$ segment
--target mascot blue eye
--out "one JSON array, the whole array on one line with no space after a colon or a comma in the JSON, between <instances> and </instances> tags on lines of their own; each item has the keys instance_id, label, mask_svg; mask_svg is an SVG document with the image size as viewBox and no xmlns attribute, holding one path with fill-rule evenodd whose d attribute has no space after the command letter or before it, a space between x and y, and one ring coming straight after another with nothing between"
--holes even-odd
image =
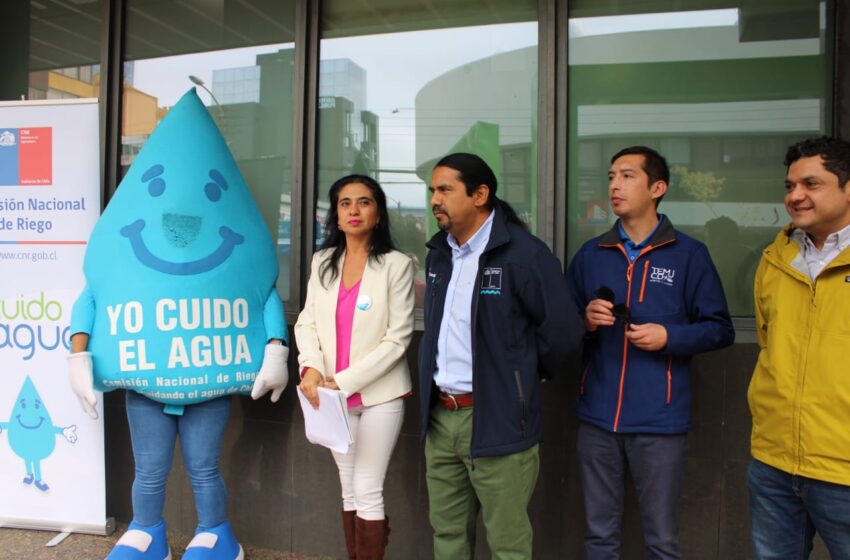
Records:
<instances>
[{"instance_id":1,"label":"mascot blue eye","mask_svg":"<svg viewBox=\"0 0 850 560\"><path fill-rule=\"evenodd\" d=\"M162 195L165 189L165 182L161 179L157 178L150 182L148 186L148 191L151 196L156 197Z\"/></svg>"},{"instance_id":2,"label":"mascot blue eye","mask_svg":"<svg viewBox=\"0 0 850 560\"><path fill-rule=\"evenodd\" d=\"M213 202L220 200L222 194L222 190L228 190L228 184L223 175L217 169L213 169L208 173L213 182L207 183L204 188L205 193L208 199Z\"/></svg>"},{"instance_id":3,"label":"mascot blue eye","mask_svg":"<svg viewBox=\"0 0 850 560\"><path fill-rule=\"evenodd\" d=\"M142 181L145 182L151 181L148 184L148 191L151 196L158 197L162 195L166 187L165 181L161 178L159 176L163 174L164 170L163 166L159 164L155 164L148 169L142 176Z\"/></svg>"},{"instance_id":4,"label":"mascot blue eye","mask_svg":"<svg viewBox=\"0 0 850 560\"><path fill-rule=\"evenodd\" d=\"M206 195L209 200L213 202L217 202L221 197L221 190L219 186L213 183L209 183L205 185L204 191Z\"/></svg>"}]
</instances>

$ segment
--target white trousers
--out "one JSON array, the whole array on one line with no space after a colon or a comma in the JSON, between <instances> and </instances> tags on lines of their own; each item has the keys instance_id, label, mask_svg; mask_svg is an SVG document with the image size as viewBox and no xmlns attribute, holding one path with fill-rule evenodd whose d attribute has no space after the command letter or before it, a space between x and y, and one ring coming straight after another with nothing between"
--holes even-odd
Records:
<instances>
[{"instance_id":1,"label":"white trousers","mask_svg":"<svg viewBox=\"0 0 850 560\"><path fill-rule=\"evenodd\" d=\"M354 441L346 454L332 452L339 471L344 511L357 511L357 516L366 520L384 520L383 485L389 462L401 429L404 413L404 399L398 398L388 402L372 406L362 406L349 410L349 419Z\"/></svg>"}]
</instances>

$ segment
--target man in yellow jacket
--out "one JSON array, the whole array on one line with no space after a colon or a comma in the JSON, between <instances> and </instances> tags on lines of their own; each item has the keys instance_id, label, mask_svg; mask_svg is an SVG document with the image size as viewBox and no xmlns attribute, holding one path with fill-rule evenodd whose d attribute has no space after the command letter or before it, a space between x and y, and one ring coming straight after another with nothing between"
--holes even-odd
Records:
<instances>
[{"instance_id":1,"label":"man in yellow jacket","mask_svg":"<svg viewBox=\"0 0 850 560\"><path fill-rule=\"evenodd\" d=\"M760 353L747 396L753 418L751 449L753 458L748 474L753 545L756 559L807 559L815 532L821 536L833 559L850 559L850 367L847 356L850 351L850 143L825 137L806 140L790 147L786 155L785 205L793 223L783 229L763 254L755 279L756 319Z\"/></svg>"}]
</instances>

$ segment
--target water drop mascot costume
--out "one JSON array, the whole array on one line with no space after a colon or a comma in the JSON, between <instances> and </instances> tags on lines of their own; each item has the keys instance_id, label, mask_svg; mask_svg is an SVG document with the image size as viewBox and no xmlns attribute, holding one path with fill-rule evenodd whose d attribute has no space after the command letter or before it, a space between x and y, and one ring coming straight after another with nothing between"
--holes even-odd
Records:
<instances>
[{"instance_id":1,"label":"water drop mascot costume","mask_svg":"<svg viewBox=\"0 0 850 560\"><path fill-rule=\"evenodd\" d=\"M282 305L274 286L279 268L272 239L217 127L192 89L171 109L147 141L93 230L83 264L87 285L72 310L72 353L69 357L70 384L87 414L96 419L95 392L126 388L126 406L136 468L132 491L134 519L106 560L162 560L171 558L162 513L167 479L179 433L184 464L192 483L199 525L183 559L241 560L243 553L226 518L227 493L219 468L221 445L233 394L250 394L255 399L272 390L271 400L276 403L287 382L288 335Z\"/></svg>"}]
</instances>

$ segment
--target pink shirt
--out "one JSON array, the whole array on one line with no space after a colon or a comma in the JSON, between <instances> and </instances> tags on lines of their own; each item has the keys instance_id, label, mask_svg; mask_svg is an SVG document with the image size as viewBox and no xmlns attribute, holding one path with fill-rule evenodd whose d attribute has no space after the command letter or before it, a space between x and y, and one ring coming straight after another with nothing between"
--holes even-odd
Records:
<instances>
[{"instance_id":1,"label":"pink shirt","mask_svg":"<svg viewBox=\"0 0 850 560\"><path fill-rule=\"evenodd\" d=\"M349 367L353 320L361 281L359 280L349 289L345 288L342 279L340 279L336 313L336 373L344 370ZM361 393L354 393L347 398L348 408L355 408L362 405Z\"/></svg>"}]
</instances>

